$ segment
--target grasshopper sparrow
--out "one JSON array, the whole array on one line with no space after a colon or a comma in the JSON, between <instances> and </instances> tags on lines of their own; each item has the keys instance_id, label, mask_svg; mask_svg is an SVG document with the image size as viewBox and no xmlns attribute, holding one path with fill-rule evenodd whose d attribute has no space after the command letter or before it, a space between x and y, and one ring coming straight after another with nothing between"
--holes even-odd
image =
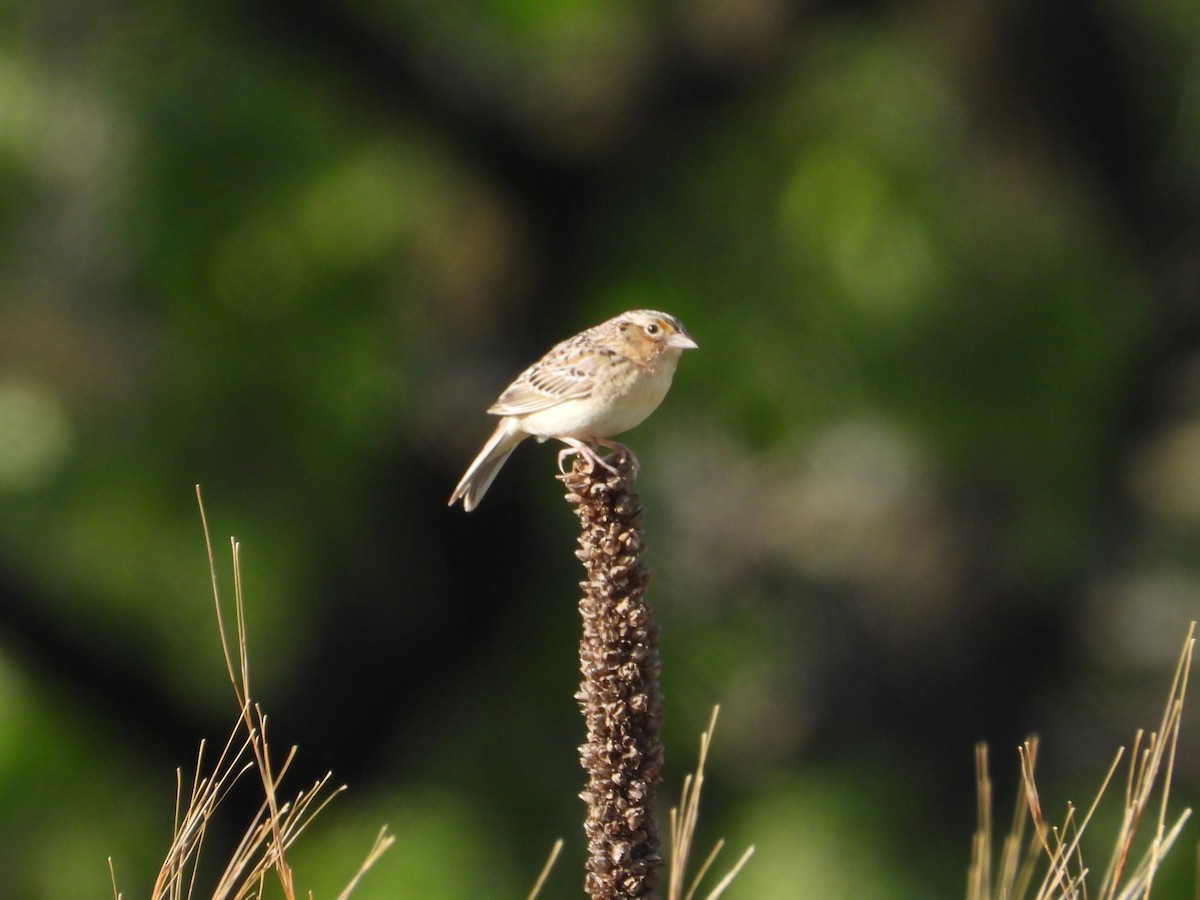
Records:
<instances>
[{"instance_id":1,"label":"grasshopper sparrow","mask_svg":"<svg viewBox=\"0 0 1200 900\"><path fill-rule=\"evenodd\" d=\"M581 453L594 463L611 469L592 447L593 443L628 453L637 469L636 460L628 449L605 438L637 426L657 408L665 396L683 350L698 347L678 318L652 310L633 310L620 315L557 344L509 385L487 412L502 417L495 430L467 470L448 501L450 506L461 499L466 512L477 506L504 462L519 443L531 435L541 441L552 437L569 445L559 456L560 467L566 454Z\"/></svg>"}]
</instances>

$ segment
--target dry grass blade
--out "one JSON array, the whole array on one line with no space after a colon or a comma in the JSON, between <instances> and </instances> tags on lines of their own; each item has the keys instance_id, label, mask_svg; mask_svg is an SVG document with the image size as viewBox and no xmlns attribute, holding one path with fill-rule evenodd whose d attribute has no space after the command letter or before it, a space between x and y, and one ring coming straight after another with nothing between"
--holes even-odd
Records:
<instances>
[{"instance_id":1,"label":"dry grass blade","mask_svg":"<svg viewBox=\"0 0 1200 900\"><path fill-rule=\"evenodd\" d=\"M563 840L559 837L553 846L549 856L541 871L537 880L533 888L528 896L527 900L536 900L550 873L563 847Z\"/></svg>"},{"instance_id":2,"label":"dry grass blade","mask_svg":"<svg viewBox=\"0 0 1200 900\"><path fill-rule=\"evenodd\" d=\"M1044 883L1037 897L1068 896L1067 890L1073 891L1082 884L1087 872L1083 865L1079 844L1085 831L1109 786L1124 753L1124 748L1118 748L1113 761L1082 822L1076 828L1075 821L1075 807L1068 803L1066 817L1061 830L1065 835L1068 831L1074 835L1070 843L1057 849L1058 862L1052 857L1050 874L1056 877ZM1076 876L1067 877L1067 869L1073 858L1076 865ZM1063 893L1053 894L1049 889L1059 885ZM1032 771L1028 783L1032 784Z\"/></svg>"},{"instance_id":3,"label":"dry grass blade","mask_svg":"<svg viewBox=\"0 0 1200 900\"><path fill-rule=\"evenodd\" d=\"M1030 738L1020 750L1023 804L1019 804L993 883L990 876L991 815L991 784L986 775L986 748L977 748L977 779L979 794L979 822L973 843L967 890L967 900L1021 900L1031 895L1036 900L1072 900L1089 897L1086 881L1089 871L1084 864L1081 841L1124 756L1124 747L1118 750L1090 807L1078 823L1075 808L1069 804L1062 826L1052 827L1045 821L1034 776L1037 742ZM1194 651L1196 622L1192 622L1183 645L1158 730L1148 735L1139 730L1135 735L1123 797L1122 819L1096 895L1097 900L1144 900L1149 897L1156 872L1190 817L1191 809L1185 809L1168 828L1168 805L1181 724L1183 704ZM1133 863L1136 832L1156 805L1155 830L1142 854ZM1033 889L1039 856L1047 868L1037 888ZM1034 825L1034 835L1026 842L1023 836L1026 819ZM1026 846L1024 862L1018 866L1022 843Z\"/></svg>"},{"instance_id":4,"label":"dry grass blade","mask_svg":"<svg viewBox=\"0 0 1200 900\"><path fill-rule=\"evenodd\" d=\"M699 816L699 808L704 778L704 768L719 712L719 705L713 711L708 728L701 736L699 757L695 773L685 778L679 807L670 809L670 836L671 842L669 872L668 900L692 900L705 876L724 845L724 840L719 840L700 868L690 887L684 892L686 874ZM707 896L705 900L717 900L755 852L752 845L743 854L733 868Z\"/></svg>"},{"instance_id":5,"label":"dry grass blade","mask_svg":"<svg viewBox=\"0 0 1200 900\"><path fill-rule=\"evenodd\" d=\"M197 756L196 768L187 805L181 812L182 772L176 771L176 817L172 841L157 878L151 895L153 899L166 898L170 900L192 896L196 874L196 865L211 815L229 790L253 764L244 760L249 744L248 738L239 745L235 744L239 732L236 728L225 744L219 757L212 765L212 775L206 778L200 776L204 768L205 741L201 741Z\"/></svg>"},{"instance_id":6,"label":"dry grass blade","mask_svg":"<svg viewBox=\"0 0 1200 900\"><path fill-rule=\"evenodd\" d=\"M396 838L388 833L385 825L377 835L375 841L363 862L354 876L344 889L338 896L338 900L347 900L363 876L395 842Z\"/></svg>"},{"instance_id":7,"label":"dry grass blade","mask_svg":"<svg viewBox=\"0 0 1200 900\"><path fill-rule=\"evenodd\" d=\"M705 900L716 900L723 894L726 889L733 881L755 852L753 844L745 850L742 855L730 870L706 897Z\"/></svg>"},{"instance_id":8,"label":"dry grass blade","mask_svg":"<svg viewBox=\"0 0 1200 900\"><path fill-rule=\"evenodd\" d=\"M250 746L261 781L267 807L267 820L270 830L270 841L265 848L260 865L276 874L285 898L293 900L295 893L293 872L287 861L285 851L290 842L285 837L284 819L279 806L276 789L294 756L296 748L292 748L278 776L274 775L266 738L266 721L261 709L255 707L257 722L251 716L249 665L244 613L244 596L241 576L239 543L231 538L237 635L236 654L238 665L235 676L231 653L223 629L221 633L222 647L234 692L238 699L244 725L251 736ZM219 598L214 591L214 601L219 615L220 605Z\"/></svg>"},{"instance_id":9,"label":"dry grass blade","mask_svg":"<svg viewBox=\"0 0 1200 900\"><path fill-rule=\"evenodd\" d=\"M1126 792L1125 813L1111 864L1100 893L1101 898L1122 898L1148 895L1161 859L1169 849L1190 814L1190 810L1185 810L1168 831L1166 824L1168 803L1188 678L1194 651L1196 622L1192 622L1174 674L1168 699L1158 731L1150 736L1135 771L1132 763L1130 782ZM1129 862L1135 831L1152 803L1160 771L1163 775L1154 834L1146 851L1123 887L1119 887L1121 874Z\"/></svg>"},{"instance_id":10,"label":"dry grass blade","mask_svg":"<svg viewBox=\"0 0 1200 900\"><path fill-rule=\"evenodd\" d=\"M293 874L285 854L312 821L343 788L330 789L330 773L286 803L279 800L280 786L294 759L297 750L293 747L276 770L267 740L267 717L251 697L247 639L238 542L231 540L234 584L235 633L232 642L223 617L214 554L199 487L196 492L203 529L219 635L227 673L238 707L238 721L221 752L205 776L205 742L201 742L187 805L183 804L183 775L177 771L175 816L172 840L154 886L151 900L181 900L197 896L196 871L205 833L212 816L233 785L252 768L258 774L264 800L243 831L211 895L216 900L235 900L261 896L270 878L278 882L285 900L296 900ZM364 874L395 841L383 829L354 877L339 897L347 898ZM111 862L114 896L120 899Z\"/></svg>"},{"instance_id":11,"label":"dry grass blade","mask_svg":"<svg viewBox=\"0 0 1200 900\"><path fill-rule=\"evenodd\" d=\"M973 838L971 862L968 874L967 900L1007 900L1024 896L1033 878L1040 851L1039 841L1035 839L1026 845L1024 837L1027 822L1031 817L1024 798L1019 795L1015 803L1011 825L1003 841L998 865L993 875L991 856L994 837L992 822L993 808L993 788L989 773L987 744L976 744L977 828ZM1031 779L1037 753L1037 737L1030 737L1019 750L1023 766Z\"/></svg>"},{"instance_id":12,"label":"dry grass blade","mask_svg":"<svg viewBox=\"0 0 1200 900\"><path fill-rule=\"evenodd\" d=\"M968 874L967 900L990 900L991 875L990 870L992 784L988 774L987 755L987 744L981 742L976 745L977 825L972 841L971 859Z\"/></svg>"},{"instance_id":13,"label":"dry grass blade","mask_svg":"<svg viewBox=\"0 0 1200 900\"><path fill-rule=\"evenodd\" d=\"M114 900L122 900L122 895L118 890L113 860L110 856L107 860L110 876L110 880L113 892Z\"/></svg>"},{"instance_id":14,"label":"dry grass blade","mask_svg":"<svg viewBox=\"0 0 1200 900\"><path fill-rule=\"evenodd\" d=\"M1025 841L1025 832L1028 819L1024 798L1018 793L1014 804L1013 817L1003 847L998 875L1000 900L1024 896L1035 876L1039 855L1038 842L1034 840ZM1031 777L1036 765L1039 738L1032 736L1024 742L1024 755L1028 761Z\"/></svg>"}]
</instances>

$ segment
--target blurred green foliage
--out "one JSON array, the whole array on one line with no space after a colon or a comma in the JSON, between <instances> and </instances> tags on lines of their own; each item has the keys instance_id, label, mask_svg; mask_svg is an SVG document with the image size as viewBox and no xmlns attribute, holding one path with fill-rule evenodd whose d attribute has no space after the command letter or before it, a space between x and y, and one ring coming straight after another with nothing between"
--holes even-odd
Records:
<instances>
[{"instance_id":1,"label":"blurred green foliage","mask_svg":"<svg viewBox=\"0 0 1200 900\"><path fill-rule=\"evenodd\" d=\"M193 484L202 484L227 600L227 534L241 539L253 676L280 749L299 744L298 780L330 770L352 785L296 850L301 886L334 897L385 822L399 838L357 897L523 897L557 836L568 846L544 897L577 896L580 874L572 520L556 495L550 448L521 447L477 514L444 509L444 498L489 428L483 411L507 380L554 341L628 307L665 308L685 321L702 348L685 359L664 408L627 439L639 452L666 667L670 803L714 702L723 705L700 836L760 848L729 897L922 897L962 890L973 824L972 744L991 740L1003 791L1025 733L1043 733L1044 777L1074 799L1092 794L1115 747L1156 722L1184 625L1200 611L1200 164L1200 16L1193 1L790 5L779 0L248 4L10 2L0 5L0 865L0 896L103 896L110 856L125 897L144 895L170 838L175 769L190 770L199 740L222 741L235 714L221 664ZM1180 805L1200 796L1195 728L1175 774ZM1188 896L1186 863L1167 870L1161 896ZM214 858L237 833L240 799L210 843Z\"/></svg>"}]
</instances>

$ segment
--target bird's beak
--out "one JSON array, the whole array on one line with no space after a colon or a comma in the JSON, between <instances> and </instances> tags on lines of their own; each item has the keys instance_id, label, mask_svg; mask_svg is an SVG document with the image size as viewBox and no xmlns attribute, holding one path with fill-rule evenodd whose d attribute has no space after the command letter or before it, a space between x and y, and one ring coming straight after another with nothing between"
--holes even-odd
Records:
<instances>
[{"instance_id":1,"label":"bird's beak","mask_svg":"<svg viewBox=\"0 0 1200 900\"><path fill-rule=\"evenodd\" d=\"M698 349L698 344L685 332L679 331L669 336L666 342L667 346L681 350L690 349Z\"/></svg>"}]
</instances>

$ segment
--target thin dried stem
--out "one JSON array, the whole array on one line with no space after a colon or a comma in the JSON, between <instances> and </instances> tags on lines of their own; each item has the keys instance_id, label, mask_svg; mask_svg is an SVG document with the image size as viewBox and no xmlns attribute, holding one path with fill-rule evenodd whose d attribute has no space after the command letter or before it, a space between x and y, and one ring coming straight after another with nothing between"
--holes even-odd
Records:
<instances>
[{"instance_id":1,"label":"thin dried stem","mask_svg":"<svg viewBox=\"0 0 1200 900\"><path fill-rule=\"evenodd\" d=\"M991 784L986 775L986 748L977 748L977 782L979 786L979 823L973 843L967 895L970 900L1020 900L1031 895L1039 855L1047 868L1032 896L1038 900L1074 900L1088 897L1088 869L1083 863L1082 840L1126 753L1119 748L1089 808L1077 824L1076 808L1068 804L1063 825L1052 828L1045 820L1034 776L1037 742L1033 737L1020 748L1023 803L1018 806L994 883L989 878ZM1196 623L1192 622L1181 652L1158 731L1148 734L1139 730L1134 737L1122 798L1122 819L1096 893L1097 900L1135 900L1148 898L1159 864L1178 838L1192 810L1185 810L1168 827L1168 805L1181 724L1183 703L1194 650ZM1134 861L1134 847L1138 829L1154 806L1155 829L1145 850ZM1017 866L1026 818L1034 827L1034 835L1026 842L1025 861Z\"/></svg>"},{"instance_id":2,"label":"thin dried stem","mask_svg":"<svg viewBox=\"0 0 1200 900\"><path fill-rule=\"evenodd\" d=\"M744 851L742 855L730 870L706 897L705 900L717 900L731 884L755 852L755 848L752 844Z\"/></svg>"},{"instance_id":3,"label":"thin dried stem","mask_svg":"<svg viewBox=\"0 0 1200 900\"><path fill-rule=\"evenodd\" d=\"M724 839L719 839L699 869L685 893L688 863L694 844L695 833L699 819L699 810L704 780L704 771L719 712L718 705L713 710L707 730L701 734L699 755L695 773L685 777L679 807L670 809L670 829L671 843L668 900L693 900L700 885L724 846ZM755 851L752 845L742 855L732 869L707 896L706 900L717 900Z\"/></svg>"},{"instance_id":4,"label":"thin dried stem","mask_svg":"<svg viewBox=\"0 0 1200 900\"><path fill-rule=\"evenodd\" d=\"M181 900L197 896L196 880L198 860L208 825L223 799L242 776L253 769L259 776L264 801L251 818L211 894L214 900L235 900L261 896L269 878L277 879L285 900L295 900L294 874L287 860L287 850L343 788L331 789L329 773L289 802L279 802L279 789L296 756L294 746L276 768L267 740L267 716L252 700L244 596L241 576L239 543L231 539L234 586L234 633L231 640L222 609L214 553L199 487L195 488L202 523L219 636L227 674L238 708L238 720L216 760L209 767L205 761L206 742L201 741L187 803L183 804L184 782L182 772L176 771L176 800L172 841L155 882L151 900ZM395 840L383 830L341 897L348 897L363 875Z\"/></svg>"},{"instance_id":5,"label":"thin dried stem","mask_svg":"<svg viewBox=\"0 0 1200 900\"><path fill-rule=\"evenodd\" d=\"M564 843L562 838L558 838L553 846L549 856L541 871L537 880L533 888L528 896L527 900L536 900L550 873L562 849Z\"/></svg>"},{"instance_id":6,"label":"thin dried stem","mask_svg":"<svg viewBox=\"0 0 1200 900\"><path fill-rule=\"evenodd\" d=\"M395 842L396 838L388 833L385 825L378 833L375 840L366 857L351 880L338 896L338 900L347 900L365 874Z\"/></svg>"},{"instance_id":7,"label":"thin dried stem","mask_svg":"<svg viewBox=\"0 0 1200 900\"><path fill-rule=\"evenodd\" d=\"M987 753L987 743L980 742L975 746L977 799L977 827L973 836L971 858L968 875L967 900L990 900L991 871L990 866L992 796L992 783L988 774Z\"/></svg>"}]
</instances>

